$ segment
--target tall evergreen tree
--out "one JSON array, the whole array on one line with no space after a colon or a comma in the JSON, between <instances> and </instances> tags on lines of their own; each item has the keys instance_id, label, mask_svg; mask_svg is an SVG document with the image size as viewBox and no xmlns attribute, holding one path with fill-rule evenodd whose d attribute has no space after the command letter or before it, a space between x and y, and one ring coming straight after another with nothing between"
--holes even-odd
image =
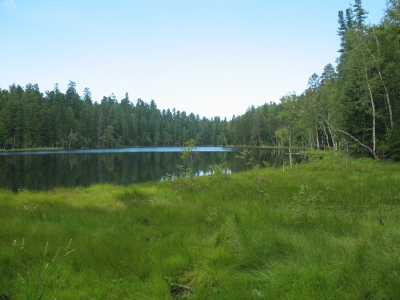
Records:
<instances>
[{"instance_id":1,"label":"tall evergreen tree","mask_svg":"<svg viewBox=\"0 0 400 300\"><path fill-rule=\"evenodd\" d=\"M362 6L362 0L355 0L355 2L353 6L353 11L355 14L355 20L356 26L359 31L363 29L365 20L367 18L368 12L366 12Z\"/></svg>"}]
</instances>

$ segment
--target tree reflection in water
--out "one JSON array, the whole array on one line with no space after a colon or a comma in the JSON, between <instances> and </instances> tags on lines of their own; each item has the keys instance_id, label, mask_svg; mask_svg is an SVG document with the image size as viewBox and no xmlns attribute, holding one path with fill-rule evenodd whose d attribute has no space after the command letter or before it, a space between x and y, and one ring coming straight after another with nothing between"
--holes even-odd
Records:
<instances>
[{"instance_id":1,"label":"tree reflection in water","mask_svg":"<svg viewBox=\"0 0 400 300\"><path fill-rule=\"evenodd\" d=\"M15 191L25 188L32 190L46 190L59 187L89 186L98 183L112 183L124 185L143 182L160 180L168 173L176 177L180 176L177 166L182 163L180 148L175 151L163 152L158 147L156 152L149 148L147 152L140 151L136 152L130 152L123 149L114 152L107 150L97 150L92 153L85 153L81 151L68 151L67 153L54 151L50 153L40 154L27 153L9 154L0 155L0 188L9 189ZM230 172L242 171L242 164L235 156L238 151L222 148L218 152L204 151L198 151L194 164L195 173L199 176L207 174L210 165L221 164L226 161ZM252 149L253 162L260 165L264 162L277 166L282 162L283 152L270 149Z\"/></svg>"}]
</instances>

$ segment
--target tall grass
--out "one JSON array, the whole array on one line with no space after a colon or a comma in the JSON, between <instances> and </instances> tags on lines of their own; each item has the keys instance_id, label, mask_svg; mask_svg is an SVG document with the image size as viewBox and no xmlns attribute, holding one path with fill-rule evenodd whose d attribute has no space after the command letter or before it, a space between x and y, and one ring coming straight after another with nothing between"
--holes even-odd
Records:
<instances>
[{"instance_id":1,"label":"tall grass","mask_svg":"<svg viewBox=\"0 0 400 300\"><path fill-rule=\"evenodd\" d=\"M39 287L44 299L305 299L397 299L400 291L400 233L398 229L400 194L400 164L381 163L363 159L350 160L340 155L326 157L317 161L284 169L267 168L229 175L219 172L211 176L129 186L97 185L88 188L60 189L44 192L23 191L16 194L4 190L0 192L0 292L10 295L12 299L27 299L31 288ZM27 288L28 278L31 286Z\"/></svg>"}]
</instances>

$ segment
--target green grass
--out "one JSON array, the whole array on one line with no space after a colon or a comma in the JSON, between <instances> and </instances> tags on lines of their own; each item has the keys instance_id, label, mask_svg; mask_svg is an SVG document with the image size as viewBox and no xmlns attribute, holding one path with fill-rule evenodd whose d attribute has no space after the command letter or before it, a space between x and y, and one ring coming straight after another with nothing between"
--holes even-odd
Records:
<instances>
[{"instance_id":1,"label":"green grass","mask_svg":"<svg viewBox=\"0 0 400 300\"><path fill-rule=\"evenodd\" d=\"M0 294L5 293L16 299L62 299L398 299L400 288L400 164L381 163L366 159L348 159L340 154L336 156L326 155L323 159L285 169L265 168L232 175L219 174L213 176L159 183L150 183L130 186L96 185L88 188L58 189L45 192L22 191L16 194L4 190L0 192Z\"/></svg>"}]
</instances>

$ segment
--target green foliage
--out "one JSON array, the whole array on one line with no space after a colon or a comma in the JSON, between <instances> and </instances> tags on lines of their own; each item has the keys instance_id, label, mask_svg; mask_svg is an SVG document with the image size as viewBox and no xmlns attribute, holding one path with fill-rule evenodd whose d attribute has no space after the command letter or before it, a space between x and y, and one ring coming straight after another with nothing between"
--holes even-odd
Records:
<instances>
[{"instance_id":1,"label":"green foliage","mask_svg":"<svg viewBox=\"0 0 400 300\"><path fill-rule=\"evenodd\" d=\"M138 98L136 105L130 101L128 94L119 103L113 94L97 102L92 101L90 90L86 87L82 98L77 92L75 83L71 81L65 94L61 93L56 85L53 91L48 91L44 96L39 90L39 86L28 84L24 89L20 86L11 85L8 90L0 90L0 147L7 150L34 148L56 147L69 148L107 148L133 146L179 146L192 135L199 145L220 145L228 143L228 120L222 120L218 117L210 120L193 114L188 115L184 112L165 110L159 110L153 100L148 104Z\"/></svg>"},{"instance_id":2,"label":"green foliage","mask_svg":"<svg viewBox=\"0 0 400 300\"><path fill-rule=\"evenodd\" d=\"M299 225L306 225L310 216L310 212L311 208L317 204L323 204L322 192L320 191L316 193L312 193L310 186L306 184L307 185L300 185L299 191L292 197L293 201L293 207L297 214L294 224Z\"/></svg>"},{"instance_id":3,"label":"green foliage","mask_svg":"<svg viewBox=\"0 0 400 300\"><path fill-rule=\"evenodd\" d=\"M251 151L248 149L242 149L244 150L240 151L238 155L236 155L236 159L237 157L242 163L243 167L244 167L248 170L253 165L252 161L253 159L251 155Z\"/></svg>"},{"instance_id":4,"label":"green foliage","mask_svg":"<svg viewBox=\"0 0 400 300\"><path fill-rule=\"evenodd\" d=\"M194 139L190 139L184 143L185 147L182 147L181 158L184 162L184 165L177 165L177 167L182 177L183 178L176 180L175 184L186 188L191 189L195 188L194 182L193 180L195 176L195 166L196 150L195 145L196 143ZM173 178L168 174L165 176L168 182Z\"/></svg>"},{"instance_id":5,"label":"green foliage","mask_svg":"<svg viewBox=\"0 0 400 300\"><path fill-rule=\"evenodd\" d=\"M224 163L211 165L209 167L210 174L210 178L218 178L225 179L229 180L231 177L231 173L228 167L228 163L225 161Z\"/></svg>"},{"instance_id":6,"label":"green foliage","mask_svg":"<svg viewBox=\"0 0 400 300\"><path fill-rule=\"evenodd\" d=\"M400 138L399 140L400 134L400 126L396 124L395 128L389 132L388 137L388 142L387 144L388 150L390 154L390 158L395 161L400 161Z\"/></svg>"},{"instance_id":7,"label":"green foliage","mask_svg":"<svg viewBox=\"0 0 400 300\"><path fill-rule=\"evenodd\" d=\"M384 16L379 24L364 24L368 13L360 0L355 0L351 7L338 12L338 31L341 41L336 69L328 62L321 74L313 73L309 79L307 88L301 95L291 94L282 97L279 104L270 102L258 107L250 106L243 115L233 117L229 122L218 117L208 119L174 109L160 110L153 100L149 104L137 98L136 105L130 101L128 93L119 103L114 95L93 102L89 89L85 87L82 98L77 92L75 82L70 81L65 94L61 93L56 85L54 90L42 94L36 84L29 84L24 88L14 85L0 91L0 148L8 150L43 147L82 148L89 147L164 146L180 146L192 136L198 145L284 146L291 148L318 150L329 149L336 152L345 149L352 155L373 157L379 159L390 157L398 161L399 151L395 140L400 112L400 57L398 32L400 16L399 0L388 1Z\"/></svg>"},{"instance_id":8,"label":"green foliage","mask_svg":"<svg viewBox=\"0 0 400 300\"><path fill-rule=\"evenodd\" d=\"M195 141L194 139L190 139L184 143L185 147L183 149L182 147L181 159L185 161L186 165L178 165L178 169L179 169L183 177L186 178L193 179L195 170L194 168L195 158L196 153L194 151L196 150L195 145Z\"/></svg>"},{"instance_id":9,"label":"green foliage","mask_svg":"<svg viewBox=\"0 0 400 300\"><path fill-rule=\"evenodd\" d=\"M194 139L192 138L184 143L185 147L181 149L183 150L182 151L181 158L185 160L188 160L192 162L193 158L194 160L193 153L194 149L195 151L195 147L196 143Z\"/></svg>"},{"instance_id":10,"label":"green foliage","mask_svg":"<svg viewBox=\"0 0 400 300\"><path fill-rule=\"evenodd\" d=\"M235 299L271 298L275 299L380 298L394 299L398 296L400 267L398 257L399 239L398 228L400 194L397 183L400 179L399 164L362 159L347 159L345 155L328 153L321 159L284 171L273 168L254 168L246 172L232 174L216 173L211 176L193 178L194 189L181 188L173 182L150 183L130 186L98 185L86 188L58 189L42 192L21 191L17 193L0 190L0 291L15 299L27 299L27 295L49 299ZM223 164L213 168L224 172ZM72 247L64 245L73 237Z\"/></svg>"},{"instance_id":11,"label":"green foliage","mask_svg":"<svg viewBox=\"0 0 400 300\"><path fill-rule=\"evenodd\" d=\"M27 242L25 245L25 238L22 239L19 245L16 238L12 245L12 251L9 266L9 270L11 274L17 275L17 277L14 288L23 290L23 298L26 299L38 300L43 298L48 292L48 290L54 288L61 277L64 266L62 262L63 258L75 251L71 247L72 238L65 248L59 247L56 251L53 257L49 257L49 244L47 241L42 255L36 257L32 257L32 253L29 253L29 246ZM32 209L35 210L36 206Z\"/></svg>"}]
</instances>

